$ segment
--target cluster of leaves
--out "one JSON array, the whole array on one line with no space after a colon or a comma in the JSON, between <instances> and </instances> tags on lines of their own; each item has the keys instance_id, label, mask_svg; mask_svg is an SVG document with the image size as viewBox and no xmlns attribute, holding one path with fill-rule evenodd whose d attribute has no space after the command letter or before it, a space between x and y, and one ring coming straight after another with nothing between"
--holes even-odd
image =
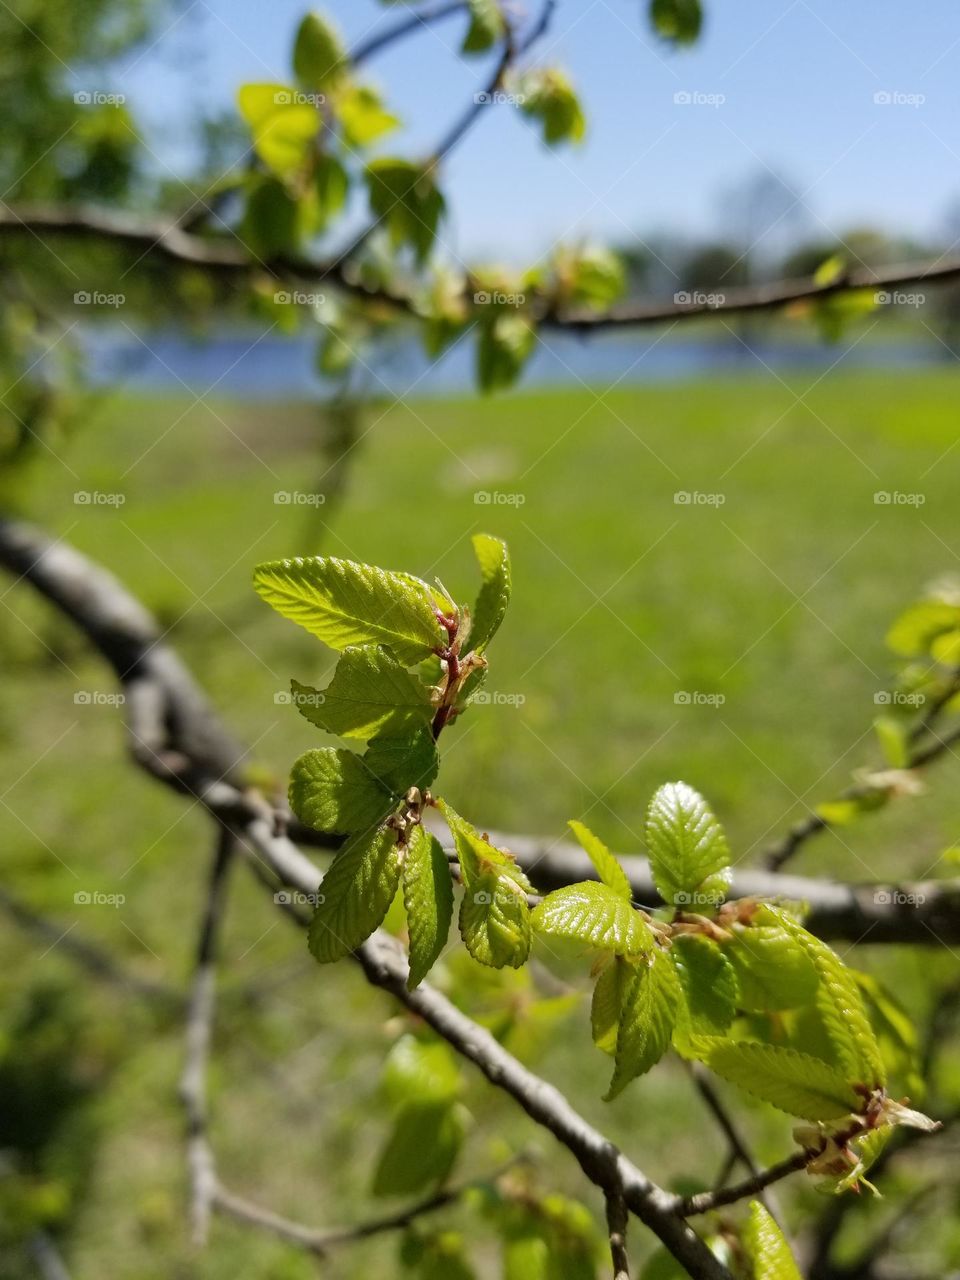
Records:
<instances>
[{"instance_id":1,"label":"cluster of leaves","mask_svg":"<svg viewBox=\"0 0 960 1280\"><path fill-rule=\"evenodd\" d=\"M506 546L493 536L473 538L483 583L472 607L456 603L446 589L409 575L326 557L265 563L256 569L255 588L274 608L342 653L334 676L323 692L293 681L293 702L307 719L326 732L367 743L364 752L326 746L308 752L293 765L289 796L295 816L312 827L347 837L321 884L309 945L319 962L335 961L356 949L383 923L393 904L401 902L409 948L410 987L422 981L446 948L459 884L458 930L466 951L480 965L498 969L522 967L536 944L548 958L564 952L589 957L595 982L590 1013L594 1043L615 1060L607 1100L654 1066L669 1049L699 1062L752 1095L809 1124L795 1131L815 1171L834 1192L857 1184L894 1125L931 1123L889 1097L888 1072L911 1077L914 1045L904 1014L873 980L850 969L785 906L750 899L726 900L732 877L730 849L723 828L703 797L683 782L665 784L651 798L645 825L646 851L663 908L646 910L635 905L630 880L614 854L580 822L570 824L597 877L539 895L510 852L493 844L447 802L430 791L439 770L437 742L442 729L466 710L485 677L488 646L502 622L510 594L511 574ZM429 1113L406 1116L377 1176L381 1190L392 1185L403 1144L418 1125L432 1133L431 1177L460 1141L455 1099L435 1085ZM423 820L431 810L444 819L454 851L454 863Z\"/></svg>"}]
</instances>

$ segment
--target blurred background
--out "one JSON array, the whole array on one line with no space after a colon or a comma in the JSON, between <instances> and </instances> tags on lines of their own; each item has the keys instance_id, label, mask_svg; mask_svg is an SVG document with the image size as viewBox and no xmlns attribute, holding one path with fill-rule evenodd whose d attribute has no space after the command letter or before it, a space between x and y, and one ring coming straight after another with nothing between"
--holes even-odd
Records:
<instances>
[{"instance_id":1,"label":"blurred background","mask_svg":"<svg viewBox=\"0 0 960 1280\"><path fill-rule=\"evenodd\" d=\"M681 776L704 793L727 825L737 859L750 863L813 803L833 797L857 767L879 763L871 725L893 679L885 633L898 611L960 565L956 504L960 289L946 285L884 295L843 319L804 311L663 325L585 339L543 330L521 380L508 394L478 396L468 342L428 356L412 323L358 335L346 361L316 355L333 300L314 298L300 316L156 256L94 241L9 232L24 205L81 204L152 217L211 207L229 224L232 194L221 178L249 165L249 138L235 105L241 83L286 81L302 3L244 0L16 0L0 7L0 386L0 502L101 561L144 601L250 754L257 776L278 783L316 735L285 701L290 675L315 685L332 671L331 654L272 615L250 590L251 567L261 559L322 552L437 576L467 599L473 588L469 534L484 529L511 544L515 600L492 657L491 700L458 723L444 754L444 793L478 823L557 840L576 816L621 852L636 852L647 798L660 782ZM449 214L440 233L439 259L529 270L560 242L600 241L622 256L628 297L657 300L810 274L829 259L853 268L953 256L960 240L959 31L946 0L909 15L888 1L713 4L690 48L660 40L634 0L561 1L538 57L567 69L588 118L583 144L552 150L510 105L491 107L442 169ZM182 1046L178 1006L189 972L209 841L204 816L129 767L111 677L74 630L20 584L0 591L0 826L9 894L0 942L0 1274L43 1275L35 1241L48 1232L75 1275L308 1277L317 1260L224 1221L200 1257L183 1230L182 1122L174 1096ZM387 1003L344 966L321 974L247 881L238 880L226 937L214 1074L213 1131L225 1177L276 1210L320 1224L362 1216L385 1123L379 1069L397 1027ZM607 1064L590 1048L582 997L523 1019L528 994L510 978L482 993L490 1011L510 1006L532 1055L661 1182L723 1154L682 1072L661 1071L610 1107L599 1103ZM795 870L856 880L950 875L959 838L949 759L931 792L810 845ZM453 13L372 61L369 74L403 124L372 153L422 154L489 78L492 56L460 57L465 16ZM870 949L857 959L922 1012L930 979L955 971L956 955ZM469 1078L473 1115L462 1166L491 1168L526 1124ZM325 6L352 47L396 22L398 5L332 0ZM330 1277L392 1272L395 1244L378 1240L322 1263ZM948 1213L905 1244L919 1259L960 1262L960 1231ZM782 1155L785 1127L766 1113L745 1117L762 1157ZM336 253L366 224L365 201L356 189L325 248ZM119 972L92 979L69 949L80 938L114 957ZM570 1190L578 1180L564 1164L549 1176Z\"/></svg>"}]
</instances>

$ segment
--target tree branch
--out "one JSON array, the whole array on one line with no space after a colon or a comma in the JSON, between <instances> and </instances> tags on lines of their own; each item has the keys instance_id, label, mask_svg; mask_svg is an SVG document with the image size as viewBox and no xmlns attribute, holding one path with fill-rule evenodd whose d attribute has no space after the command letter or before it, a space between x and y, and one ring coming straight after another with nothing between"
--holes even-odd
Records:
<instances>
[{"instance_id":1,"label":"tree branch","mask_svg":"<svg viewBox=\"0 0 960 1280\"><path fill-rule=\"evenodd\" d=\"M348 55L348 60L354 67L358 66L391 45L398 42L408 35L413 34L449 16L466 12L468 7L466 0L451 0L433 8L412 13L385 30L374 34L354 47Z\"/></svg>"},{"instance_id":2,"label":"tree branch","mask_svg":"<svg viewBox=\"0 0 960 1280\"><path fill-rule=\"evenodd\" d=\"M630 1280L629 1263L627 1248L628 1211L622 1195L608 1192L606 1196L606 1215L613 1272L613 1280Z\"/></svg>"}]
</instances>

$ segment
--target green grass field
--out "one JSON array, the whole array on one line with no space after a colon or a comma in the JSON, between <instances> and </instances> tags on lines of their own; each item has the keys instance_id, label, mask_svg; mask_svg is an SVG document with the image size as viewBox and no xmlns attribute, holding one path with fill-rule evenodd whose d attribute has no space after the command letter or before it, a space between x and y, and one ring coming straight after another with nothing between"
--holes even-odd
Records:
<instances>
[{"instance_id":1,"label":"green grass field","mask_svg":"<svg viewBox=\"0 0 960 1280\"><path fill-rule=\"evenodd\" d=\"M802 378L714 381L676 387L517 394L489 402L429 400L370 409L349 458L344 499L318 506L275 502L275 493L326 494L332 480L323 419L312 407L115 398L22 484L22 509L110 567L162 618L168 634L257 762L282 781L295 755L315 741L315 731L280 702L291 675L318 684L332 667L331 655L259 603L248 583L256 560L321 551L436 576L465 599L475 590L469 535L482 529L507 538L514 558L515 600L491 656L492 705L476 708L450 732L440 783L457 808L490 827L561 837L566 819L578 816L621 851L636 851L648 794L662 781L682 777L704 792L728 825L735 854L749 862L809 804L844 786L853 767L879 762L870 727L892 666L882 638L891 619L931 578L960 571L956 499L958 378L951 371ZM72 632L20 587L4 587L3 654L11 670L0 720L7 880L20 895L70 930L110 947L130 970L181 987L186 979L210 836L202 816L128 767L117 708L74 696L113 692L107 675ZM278 1210L319 1224L374 1211L364 1194L382 1121L369 1109L386 1040L378 1022L388 1007L345 968L319 975L295 938L240 878L226 942L225 1004L214 1083L215 1133L225 1180ZM180 1048L178 1022L149 1017L108 986L81 996L75 970L55 946L44 955L9 925L2 940L8 1045L37 1032L17 1022L28 994L13 984L12 967L25 961L36 989L59 983L81 1019L70 1065L95 1084L111 1073L117 1087L66 1113L49 1151L70 1152L83 1168L67 1251L80 1275L229 1277L239 1269L277 1279L315 1274L313 1263L230 1225L216 1225L217 1249L198 1261L181 1238L182 1132L174 1095ZM853 878L937 874L940 851L958 841L954 760L931 774L932 792L809 845L794 869ZM689 1096L683 1074L662 1071L611 1108L600 1105L607 1065L591 1048L582 1011L546 1065L661 1180L712 1137L692 1132L663 1155L667 1114ZM493 1119L514 1113L476 1088L485 1116L469 1140L483 1168L495 1157ZM361 1261L390 1258L390 1246L378 1242L330 1263L324 1275L362 1275ZM122 907L74 905L76 891L125 895ZM74 503L75 491L123 494L122 506ZM876 492L922 495L922 504L876 503ZM783 1126L773 1123L771 1154L782 1152Z\"/></svg>"}]
</instances>

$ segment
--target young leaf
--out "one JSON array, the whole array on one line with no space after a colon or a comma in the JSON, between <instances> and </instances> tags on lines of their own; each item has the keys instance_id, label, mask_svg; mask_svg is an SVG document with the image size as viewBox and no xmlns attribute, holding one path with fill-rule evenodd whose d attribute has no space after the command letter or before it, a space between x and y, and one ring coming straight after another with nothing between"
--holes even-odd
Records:
<instances>
[{"instance_id":1,"label":"young leaf","mask_svg":"<svg viewBox=\"0 0 960 1280\"><path fill-rule=\"evenodd\" d=\"M337 651L352 645L379 643L389 646L403 664L410 665L428 656L445 640L431 595L412 577L332 557L312 557L266 562L256 567L253 585L264 600L283 616L301 625Z\"/></svg>"},{"instance_id":2,"label":"young leaf","mask_svg":"<svg viewBox=\"0 0 960 1280\"><path fill-rule=\"evenodd\" d=\"M577 95L568 77L557 68L543 68L529 72L522 79L518 104L524 113L540 121L543 131L543 139L549 146L565 141L580 142L585 135L586 124Z\"/></svg>"},{"instance_id":3,"label":"young leaf","mask_svg":"<svg viewBox=\"0 0 960 1280\"><path fill-rule=\"evenodd\" d=\"M874 1088L886 1082L886 1068L854 974L827 945L805 930L784 910L768 906L764 909L779 922L804 950L814 966L820 980L816 995L816 1003L833 1046L837 1062L850 1080Z\"/></svg>"},{"instance_id":4,"label":"young leaf","mask_svg":"<svg viewBox=\"0 0 960 1280\"><path fill-rule=\"evenodd\" d=\"M751 1201L749 1208L749 1217L743 1232L742 1241L751 1266L751 1280L803 1280L794 1260L789 1246L774 1218L759 1201Z\"/></svg>"},{"instance_id":5,"label":"young leaf","mask_svg":"<svg viewBox=\"0 0 960 1280\"><path fill-rule=\"evenodd\" d=\"M439 758L433 735L428 728L420 728L411 734L400 736L379 736L370 740L367 751L362 758L363 765L397 798L402 797L410 787L427 788L435 778L439 768Z\"/></svg>"},{"instance_id":6,"label":"young leaf","mask_svg":"<svg viewBox=\"0 0 960 1280\"><path fill-rule=\"evenodd\" d=\"M586 881L549 892L534 909L532 919L533 928L542 935L570 939L598 949L621 955L637 955L649 951L653 945L653 935L642 915L632 907L631 903L607 885L592 881Z\"/></svg>"},{"instance_id":7,"label":"young leaf","mask_svg":"<svg viewBox=\"0 0 960 1280\"><path fill-rule=\"evenodd\" d=\"M337 95L335 108L346 142L353 148L367 147L395 129L401 122L384 108L380 95L369 86L352 86Z\"/></svg>"},{"instance_id":8,"label":"young leaf","mask_svg":"<svg viewBox=\"0 0 960 1280\"><path fill-rule=\"evenodd\" d=\"M469 887L474 880L492 870L508 876L526 892L533 892L529 881L511 854L494 846L485 839L445 801L438 800L438 805L452 834L465 887Z\"/></svg>"},{"instance_id":9,"label":"young leaf","mask_svg":"<svg viewBox=\"0 0 960 1280\"><path fill-rule=\"evenodd\" d=\"M605 845L582 823L576 820L570 820L568 824L580 845L588 855L596 871L600 881L628 902L632 902L633 893L629 880L616 858Z\"/></svg>"},{"instance_id":10,"label":"young leaf","mask_svg":"<svg viewBox=\"0 0 960 1280\"><path fill-rule=\"evenodd\" d=\"M327 225L344 207L349 189L349 176L341 161L335 156L324 152L317 157L314 179L314 189L316 193L317 231L323 230Z\"/></svg>"},{"instance_id":11,"label":"young leaf","mask_svg":"<svg viewBox=\"0 0 960 1280\"><path fill-rule=\"evenodd\" d=\"M406 850L403 868L403 897L407 918L409 938L409 971L408 988L413 989L424 978L440 955L446 943L452 916L453 900L452 878L446 856L440 843L420 825L415 825L411 831Z\"/></svg>"},{"instance_id":12,"label":"young leaf","mask_svg":"<svg viewBox=\"0 0 960 1280\"><path fill-rule=\"evenodd\" d=\"M465 1130L463 1109L457 1104L430 1101L409 1103L401 1109L379 1159L373 1181L373 1194L378 1196L409 1195L425 1191L443 1181L451 1171L463 1142Z\"/></svg>"},{"instance_id":13,"label":"young leaf","mask_svg":"<svg viewBox=\"0 0 960 1280\"><path fill-rule=\"evenodd\" d=\"M304 86L312 90L321 90L331 86L342 77L346 69L346 50L339 35L325 18L316 12L308 12L302 21L296 35L293 54L293 66L298 79Z\"/></svg>"},{"instance_id":14,"label":"young leaf","mask_svg":"<svg viewBox=\"0 0 960 1280\"><path fill-rule=\"evenodd\" d=\"M395 831L383 825L374 832L357 834L338 852L320 885L319 902L309 929L309 948L319 962L327 963L340 959L354 950L376 930L382 921L397 890L401 866Z\"/></svg>"},{"instance_id":15,"label":"young leaf","mask_svg":"<svg viewBox=\"0 0 960 1280\"><path fill-rule=\"evenodd\" d=\"M419 263L423 263L432 247L439 222L445 208L445 202L436 184L432 170L401 159L383 157L367 165L366 174L371 212L384 223L394 247L411 246Z\"/></svg>"},{"instance_id":16,"label":"young leaf","mask_svg":"<svg viewBox=\"0 0 960 1280\"><path fill-rule=\"evenodd\" d=\"M516 381L532 351L536 340L536 331L530 321L522 315L496 314L486 323L479 326L476 367L477 379L480 388L485 392L509 388Z\"/></svg>"},{"instance_id":17,"label":"young leaf","mask_svg":"<svg viewBox=\"0 0 960 1280\"><path fill-rule=\"evenodd\" d=\"M425 1040L408 1033L401 1036L390 1050L385 1061L382 1082L384 1094L391 1103L399 1106L411 1101L452 1101L459 1096L462 1086L458 1064L450 1048L438 1039Z\"/></svg>"},{"instance_id":18,"label":"young leaf","mask_svg":"<svg viewBox=\"0 0 960 1280\"><path fill-rule=\"evenodd\" d=\"M941 599L926 599L913 604L896 619L886 636L887 645L897 654L904 657L922 657L928 655L938 636L960 627L960 606Z\"/></svg>"},{"instance_id":19,"label":"young leaf","mask_svg":"<svg viewBox=\"0 0 960 1280\"><path fill-rule=\"evenodd\" d=\"M702 1060L717 1074L790 1115L811 1120L833 1120L857 1111L863 1103L843 1074L824 1061L792 1049L752 1042L720 1040L703 1046Z\"/></svg>"},{"instance_id":20,"label":"young leaf","mask_svg":"<svg viewBox=\"0 0 960 1280\"><path fill-rule=\"evenodd\" d=\"M661 786L651 800L646 818L646 842L655 884L666 904L696 911L703 906L718 906L722 901L731 879L730 854L724 830L702 796L682 781Z\"/></svg>"},{"instance_id":21,"label":"young leaf","mask_svg":"<svg viewBox=\"0 0 960 1280\"><path fill-rule=\"evenodd\" d=\"M764 907L758 911L755 924L748 926L734 924L732 940L724 944L724 953L735 971L740 989L740 1008L750 1011L775 1011L799 1007L813 1000L819 981L817 973L805 951L775 920Z\"/></svg>"},{"instance_id":22,"label":"young leaf","mask_svg":"<svg viewBox=\"0 0 960 1280\"><path fill-rule=\"evenodd\" d=\"M477 534L471 539L480 568L483 581L473 611L469 647L482 653L501 625L511 595L511 572L509 556L506 544L500 539L484 534Z\"/></svg>"},{"instance_id":23,"label":"young leaf","mask_svg":"<svg viewBox=\"0 0 960 1280\"><path fill-rule=\"evenodd\" d=\"M428 726L433 714L429 689L407 671L388 649L375 645L347 646L341 655L333 679L321 693L292 679L291 688L294 705L309 722L336 736L368 739L375 734L396 736L417 725Z\"/></svg>"},{"instance_id":24,"label":"young leaf","mask_svg":"<svg viewBox=\"0 0 960 1280\"><path fill-rule=\"evenodd\" d=\"M484 52L505 35L506 25L498 0L469 0L470 24L460 52L469 54Z\"/></svg>"},{"instance_id":25,"label":"young leaf","mask_svg":"<svg viewBox=\"0 0 960 1280\"><path fill-rule=\"evenodd\" d=\"M674 1033L674 1042L681 1053L696 1056L696 1037L719 1036L728 1029L735 1018L739 991L734 970L717 944L701 936L680 934L675 938L668 954L676 970L683 996Z\"/></svg>"},{"instance_id":26,"label":"young leaf","mask_svg":"<svg viewBox=\"0 0 960 1280\"><path fill-rule=\"evenodd\" d=\"M702 22L702 10L700 0L651 0L650 9L650 18L653 28L658 35L676 45L685 45L695 42L700 33Z\"/></svg>"},{"instance_id":27,"label":"young leaf","mask_svg":"<svg viewBox=\"0 0 960 1280\"><path fill-rule=\"evenodd\" d=\"M271 172L281 177L287 177L302 168L310 145L317 136L320 122L316 109L311 105L297 101L296 91L289 86L277 83L252 83L241 86L238 95L239 110L250 127L255 151Z\"/></svg>"},{"instance_id":28,"label":"young leaf","mask_svg":"<svg viewBox=\"0 0 960 1280\"><path fill-rule=\"evenodd\" d=\"M460 932L468 952L478 962L496 968L508 966L519 968L527 961L531 939L530 911L524 891L518 883L507 875L492 869L466 882L459 915Z\"/></svg>"},{"instance_id":29,"label":"young leaf","mask_svg":"<svg viewBox=\"0 0 960 1280\"><path fill-rule=\"evenodd\" d=\"M626 990L633 976L633 968L622 956L611 955L605 958L605 963L597 979L591 1002L591 1025L594 1044L603 1052L613 1056L616 1050L618 1029Z\"/></svg>"},{"instance_id":30,"label":"young leaf","mask_svg":"<svg viewBox=\"0 0 960 1280\"><path fill-rule=\"evenodd\" d=\"M395 802L394 794L366 766L359 755L351 751L331 748L320 748L306 752L293 764L288 793L291 810L302 822L318 831L348 833L371 827L387 814Z\"/></svg>"},{"instance_id":31,"label":"young leaf","mask_svg":"<svg viewBox=\"0 0 960 1280\"><path fill-rule=\"evenodd\" d=\"M241 227L241 237L259 257L269 260L295 247L298 237L298 205L283 182L269 175L263 175L249 193Z\"/></svg>"},{"instance_id":32,"label":"young leaf","mask_svg":"<svg viewBox=\"0 0 960 1280\"><path fill-rule=\"evenodd\" d=\"M906 726L902 721L890 716L880 716L874 722L875 732L886 762L893 769L907 769L910 763L910 745Z\"/></svg>"},{"instance_id":33,"label":"young leaf","mask_svg":"<svg viewBox=\"0 0 960 1280\"><path fill-rule=\"evenodd\" d=\"M614 1074L605 1101L616 1097L631 1080L647 1072L663 1055L669 1045L682 997L675 969L664 952L654 949L647 964L642 964L636 969L625 994L617 1039Z\"/></svg>"}]
</instances>

